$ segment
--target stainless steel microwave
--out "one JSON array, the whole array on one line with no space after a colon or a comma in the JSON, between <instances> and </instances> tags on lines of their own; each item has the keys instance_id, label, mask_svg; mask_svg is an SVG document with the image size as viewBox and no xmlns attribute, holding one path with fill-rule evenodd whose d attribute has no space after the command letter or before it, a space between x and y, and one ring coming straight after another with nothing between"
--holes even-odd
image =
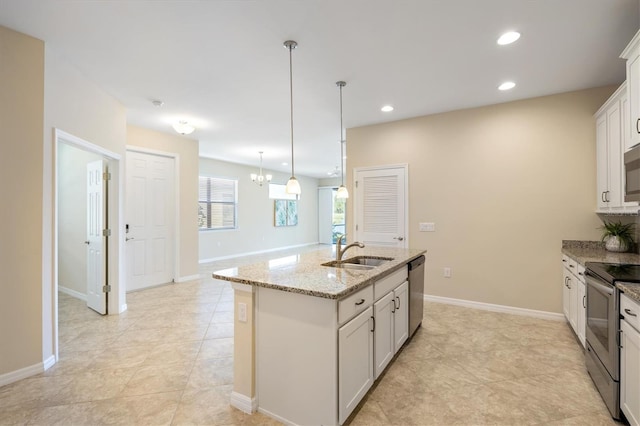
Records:
<instances>
[{"instance_id":1,"label":"stainless steel microwave","mask_svg":"<svg viewBox=\"0 0 640 426\"><path fill-rule=\"evenodd\" d=\"M625 176L625 202L640 202L640 145L639 144L624 154Z\"/></svg>"}]
</instances>

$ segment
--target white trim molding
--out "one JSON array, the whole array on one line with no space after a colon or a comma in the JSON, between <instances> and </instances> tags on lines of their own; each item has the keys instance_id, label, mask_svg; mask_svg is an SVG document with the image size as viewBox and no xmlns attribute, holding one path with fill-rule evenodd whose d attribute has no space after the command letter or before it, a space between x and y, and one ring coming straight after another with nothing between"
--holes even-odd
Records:
<instances>
[{"instance_id":1,"label":"white trim molding","mask_svg":"<svg viewBox=\"0 0 640 426\"><path fill-rule=\"evenodd\" d=\"M55 364L55 356L51 355L45 361L24 368L0 375L0 386L4 386L17 381L23 379L39 374L45 371Z\"/></svg>"},{"instance_id":2,"label":"white trim molding","mask_svg":"<svg viewBox=\"0 0 640 426\"><path fill-rule=\"evenodd\" d=\"M183 277L179 277L175 279L174 280L175 283L179 283L196 280L200 279L202 277L198 274L194 274L196 275L185 276Z\"/></svg>"},{"instance_id":3,"label":"white trim molding","mask_svg":"<svg viewBox=\"0 0 640 426\"><path fill-rule=\"evenodd\" d=\"M255 397L251 398L245 395L232 391L230 399L230 405L248 414L253 414L257 409L257 401Z\"/></svg>"},{"instance_id":4,"label":"white trim molding","mask_svg":"<svg viewBox=\"0 0 640 426\"><path fill-rule=\"evenodd\" d=\"M565 318L563 314L559 313L507 306L459 299L438 296L424 295L424 301L460 306L470 308L483 310L502 313L533 317L543 319L559 321L564 321Z\"/></svg>"},{"instance_id":5,"label":"white trim molding","mask_svg":"<svg viewBox=\"0 0 640 426\"><path fill-rule=\"evenodd\" d=\"M59 284L58 285L58 289L59 291L68 295L72 297L76 298L85 302L87 301L87 295L66 287Z\"/></svg>"},{"instance_id":6,"label":"white trim molding","mask_svg":"<svg viewBox=\"0 0 640 426\"><path fill-rule=\"evenodd\" d=\"M208 263L221 260L233 259L234 258L243 257L251 255L255 255L267 253L296 248L315 245L319 244L317 241L316 242L306 243L296 245L281 247L274 248L265 250L250 252L244 252L231 255L205 259L200 259L198 263L201 264Z\"/></svg>"}]
</instances>

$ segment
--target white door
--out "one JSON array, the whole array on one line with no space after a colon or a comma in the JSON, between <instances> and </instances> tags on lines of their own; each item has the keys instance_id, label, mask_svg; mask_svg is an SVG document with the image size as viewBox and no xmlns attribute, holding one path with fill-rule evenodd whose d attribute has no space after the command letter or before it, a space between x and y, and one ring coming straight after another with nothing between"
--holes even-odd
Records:
<instances>
[{"instance_id":1,"label":"white door","mask_svg":"<svg viewBox=\"0 0 640 426\"><path fill-rule=\"evenodd\" d=\"M174 247L175 195L174 158L131 151L127 151L126 159L127 179L126 193L127 197L125 234L126 238L127 280L127 291L137 290L174 281Z\"/></svg>"},{"instance_id":2,"label":"white door","mask_svg":"<svg viewBox=\"0 0 640 426\"><path fill-rule=\"evenodd\" d=\"M105 160L98 160L87 164L87 238L85 242L87 246L87 306L103 315L107 313L107 292L103 290L107 283L106 278L107 264L107 237L103 235L103 231L107 229L106 200L107 185L104 179L107 168Z\"/></svg>"},{"instance_id":3,"label":"white door","mask_svg":"<svg viewBox=\"0 0 640 426\"><path fill-rule=\"evenodd\" d=\"M356 169L354 174L355 180L354 185L356 241L371 245L404 248L408 247L406 226L407 198L406 190L407 174L407 166L392 166L387 167Z\"/></svg>"}]
</instances>

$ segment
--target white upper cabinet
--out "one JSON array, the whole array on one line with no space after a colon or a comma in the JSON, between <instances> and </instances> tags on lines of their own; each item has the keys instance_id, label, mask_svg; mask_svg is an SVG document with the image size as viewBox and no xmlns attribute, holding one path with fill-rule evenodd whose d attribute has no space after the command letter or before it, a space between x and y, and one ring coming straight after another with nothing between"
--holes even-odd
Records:
<instances>
[{"instance_id":1,"label":"white upper cabinet","mask_svg":"<svg viewBox=\"0 0 640 426\"><path fill-rule=\"evenodd\" d=\"M597 204L597 211L601 213L635 213L638 209L638 203L629 203L624 201L624 193L625 181L623 158L624 145L629 131L625 132L625 125L628 121L626 117L629 104L627 90L627 84L625 81L595 114L596 124Z\"/></svg>"},{"instance_id":2,"label":"white upper cabinet","mask_svg":"<svg viewBox=\"0 0 640 426\"><path fill-rule=\"evenodd\" d=\"M629 137L624 142L624 151L628 150L632 147L640 143L640 30L634 37L622 53L620 57L627 60L627 90L629 102L629 118L627 127L629 132Z\"/></svg>"}]
</instances>

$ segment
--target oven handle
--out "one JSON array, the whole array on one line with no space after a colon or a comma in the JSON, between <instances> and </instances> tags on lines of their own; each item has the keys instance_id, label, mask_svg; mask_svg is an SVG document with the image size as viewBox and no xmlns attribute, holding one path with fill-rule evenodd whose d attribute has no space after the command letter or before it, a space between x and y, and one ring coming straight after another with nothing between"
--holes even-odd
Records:
<instances>
[{"instance_id":1,"label":"oven handle","mask_svg":"<svg viewBox=\"0 0 640 426\"><path fill-rule=\"evenodd\" d=\"M587 271L586 278L586 280L587 284L601 291L610 295L614 294L614 288L609 286L604 285L599 283L596 278L592 278L592 274L591 276Z\"/></svg>"}]
</instances>

